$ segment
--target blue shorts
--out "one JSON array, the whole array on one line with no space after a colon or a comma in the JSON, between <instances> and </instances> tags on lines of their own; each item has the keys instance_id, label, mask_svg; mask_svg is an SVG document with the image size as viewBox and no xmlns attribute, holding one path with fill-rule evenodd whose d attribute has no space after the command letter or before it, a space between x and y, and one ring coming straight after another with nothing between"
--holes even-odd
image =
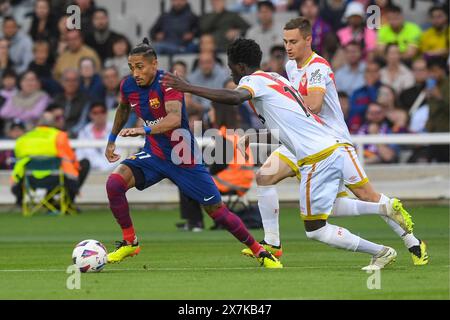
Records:
<instances>
[{"instance_id":1,"label":"blue shorts","mask_svg":"<svg viewBox=\"0 0 450 320\"><path fill-rule=\"evenodd\" d=\"M203 205L213 205L221 202L221 195L210 174L204 165L200 164L193 165L190 167L181 167L155 156L142 151L121 162L130 168L135 176L136 186L137 190L143 190L157 183L166 177L173 182L185 195Z\"/></svg>"}]
</instances>

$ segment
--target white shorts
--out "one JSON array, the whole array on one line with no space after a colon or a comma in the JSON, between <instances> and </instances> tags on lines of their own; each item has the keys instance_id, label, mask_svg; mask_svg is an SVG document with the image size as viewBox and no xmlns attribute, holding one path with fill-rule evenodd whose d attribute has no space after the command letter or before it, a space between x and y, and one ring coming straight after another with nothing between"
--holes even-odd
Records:
<instances>
[{"instance_id":1,"label":"white shorts","mask_svg":"<svg viewBox=\"0 0 450 320\"><path fill-rule=\"evenodd\" d=\"M331 213L337 194L343 183L343 175L344 157L341 151L337 148L332 154L325 159L310 165L303 165L300 169L302 178L300 184L300 212L302 220L326 220Z\"/></svg>"},{"instance_id":2,"label":"white shorts","mask_svg":"<svg viewBox=\"0 0 450 320\"><path fill-rule=\"evenodd\" d=\"M337 197L342 197L349 196L345 188L346 186L350 189L354 188L359 187L367 183L369 180L358 159L356 151L354 147L350 145L342 145L338 149L343 156L344 165L343 170L343 182L340 187L336 196ZM297 164L296 166L297 161L296 156L291 152L283 144L273 152L278 155L280 159L291 167L296 174L298 179L301 180L301 176Z\"/></svg>"}]
</instances>

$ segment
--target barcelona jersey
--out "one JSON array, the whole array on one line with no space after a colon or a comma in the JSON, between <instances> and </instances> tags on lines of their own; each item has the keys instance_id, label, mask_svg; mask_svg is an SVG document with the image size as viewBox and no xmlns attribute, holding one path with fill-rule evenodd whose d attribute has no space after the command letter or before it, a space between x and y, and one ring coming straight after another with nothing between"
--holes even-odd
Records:
<instances>
[{"instance_id":1,"label":"barcelona jersey","mask_svg":"<svg viewBox=\"0 0 450 320\"><path fill-rule=\"evenodd\" d=\"M161 121L167 115L165 107L165 103L169 101L178 101L182 103L182 108L181 127L161 134L157 134L147 135L143 151L164 160L171 161L178 165L189 166L194 164L195 151L197 148L195 140L190 130L183 93L174 89L165 87L159 82L164 74L164 70L158 70L152 83L147 86L138 86L134 78L131 75L123 79L120 86L121 102L130 105L137 115L145 122L147 126L154 125Z\"/></svg>"}]
</instances>

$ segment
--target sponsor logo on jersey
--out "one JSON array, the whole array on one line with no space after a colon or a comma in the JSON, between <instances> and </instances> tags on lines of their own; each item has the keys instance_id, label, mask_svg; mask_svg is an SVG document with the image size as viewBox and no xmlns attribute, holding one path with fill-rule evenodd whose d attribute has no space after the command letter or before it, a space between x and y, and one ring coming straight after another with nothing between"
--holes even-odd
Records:
<instances>
[{"instance_id":1,"label":"sponsor logo on jersey","mask_svg":"<svg viewBox=\"0 0 450 320\"><path fill-rule=\"evenodd\" d=\"M318 84L320 84L322 80L322 75L320 73L320 69L316 69L315 71L311 73L311 77L310 77L309 81L311 85Z\"/></svg>"},{"instance_id":2,"label":"sponsor logo on jersey","mask_svg":"<svg viewBox=\"0 0 450 320\"><path fill-rule=\"evenodd\" d=\"M161 117L155 120L149 121L151 120L145 120L145 122L147 126L154 125L155 125L161 121L164 117Z\"/></svg>"}]
</instances>

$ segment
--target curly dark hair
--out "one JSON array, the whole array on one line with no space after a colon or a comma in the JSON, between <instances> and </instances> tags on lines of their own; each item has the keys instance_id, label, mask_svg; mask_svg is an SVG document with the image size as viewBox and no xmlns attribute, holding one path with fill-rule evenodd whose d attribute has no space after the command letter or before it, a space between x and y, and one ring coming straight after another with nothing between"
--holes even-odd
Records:
<instances>
[{"instance_id":1,"label":"curly dark hair","mask_svg":"<svg viewBox=\"0 0 450 320\"><path fill-rule=\"evenodd\" d=\"M259 68L261 63L262 57L262 52L259 45L255 41L251 39L245 39L239 38L229 45L227 52L228 57L229 61L235 64L242 63L251 68Z\"/></svg>"}]
</instances>

